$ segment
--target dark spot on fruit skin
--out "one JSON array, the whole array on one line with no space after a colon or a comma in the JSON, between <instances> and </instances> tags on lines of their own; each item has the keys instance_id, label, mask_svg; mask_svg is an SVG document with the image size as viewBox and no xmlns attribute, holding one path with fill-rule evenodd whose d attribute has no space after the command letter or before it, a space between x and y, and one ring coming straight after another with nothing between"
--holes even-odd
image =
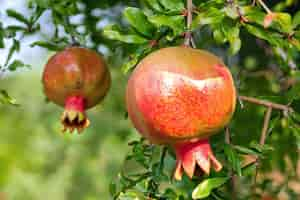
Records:
<instances>
[{"instance_id":1,"label":"dark spot on fruit skin","mask_svg":"<svg viewBox=\"0 0 300 200\"><path fill-rule=\"evenodd\" d=\"M75 85L75 89L81 89L83 85L81 80L77 80Z\"/></svg>"}]
</instances>

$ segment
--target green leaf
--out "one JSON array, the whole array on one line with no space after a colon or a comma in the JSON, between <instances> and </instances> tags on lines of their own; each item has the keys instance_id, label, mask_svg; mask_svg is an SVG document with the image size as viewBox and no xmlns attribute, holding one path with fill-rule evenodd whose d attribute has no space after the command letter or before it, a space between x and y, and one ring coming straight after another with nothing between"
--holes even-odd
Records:
<instances>
[{"instance_id":1,"label":"green leaf","mask_svg":"<svg viewBox=\"0 0 300 200\"><path fill-rule=\"evenodd\" d=\"M180 12L185 9L185 8L184 4L182 0L160 0L160 2L163 6L166 9L172 11Z\"/></svg>"},{"instance_id":2,"label":"green leaf","mask_svg":"<svg viewBox=\"0 0 300 200\"><path fill-rule=\"evenodd\" d=\"M14 18L19 21L22 22L27 25L30 25L30 23L28 19L20 13L14 10L10 9L6 10L7 15L10 17Z\"/></svg>"},{"instance_id":3,"label":"green leaf","mask_svg":"<svg viewBox=\"0 0 300 200\"><path fill-rule=\"evenodd\" d=\"M132 26L140 33L150 38L153 37L155 30L155 26L151 24L148 20L146 15L144 14L142 10L138 8L129 7L125 9L124 14L124 15L130 24Z\"/></svg>"},{"instance_id":4,"label":"green leaf","mask_svg":"<svg viewBox=\"0 0 300 200\"><path fill-rule=\"evenodd\" d=\"M133 44L140 44L147 43L148 41L147 39L142 37L138 35L132 34L123 34L116 25L108 25L110 26L106 26L103 31L103 35L108 38L114 40L122 41L123 42Z\"/></svg>"},{"instance_id":5,"label":"green leaf","mask_svg":"<svg viewBox=\"0 0 300 200\"><path fill-rule=\"evenodd\" d=\"M158 1L159 0L145 0L152 9L159 12L163 12L163 9L160 5Z\"/></svg>"},{"instance_id":6,"label":"green leaf","mask_svg":"<svg viewBox=\"0 0 300 200\"><path fill-rule=\"evenodd\" d=\"M213 36L215 40L218 44L222 44L226 42L227 40L227 39L221 29L222 28L218 28L213 31Z\"/></svg>"},{"instance_id":7,"label":"green leaf","mask_svg":"<svg viewBox=\"0 0 300 200\"><path fill-rule=\"evenodd\" d=\"M286 42L283 38L282 40L282 36L279 34L271 32L263 28L247 24L243 26L245 26L248 32L259 38L267 41L271 44L275 46L280 46L280 47L285 45L286 43Z\"/></svg>"},{"instance_id":8,"label":"green leaf","mask_svg":"<svg viewBox=\"0 0 300 200\"><path fill-rule=\"evenodd\" d=\"M300 40L295 38L292 38L288 41L299 51L300 51Z\"/></svg>"},{"instance_id":9,"label":"green leaf","mask_svg":"<svg viewBox=\"0 0 300 200\"><path fill-rule=\"evenodd\" d=\"M139 61L139 56L137 55L133 55L135 56L131 56L129 61L125 63L122 67L122 70L124 74L126 74L137 65Z\"/></svg>"},{"instance_id":10,"label":"green leaf","mask_svg":"<svg viewBox=\"0 0 300 200\"><path fill-rule=\"evenodd\" d=\"M184 33L185 26L184 21L184 17L182 16L177 16L159 15L155 15L150 17L149 18L149 19L152 23L156 25L157 28L159 28L163 26L165 26L169 27L173 30L174 36L180 35L183 31Z\"/></svg>"},{"instance_id":11,"label":"green leaf","mask_svg":"<svg viewBox=\"0 0 300 200\"><path fill-rule=\"evenodd\" d=\"M10 65L9 63L8 69L11 71L15 71L19 68L21 68L25 67L30 68L30 65L26 64L25 65L22 61L18 60L14 60Z\"/></svg>"},{"instance_id":12,"label":"green leaf","mask_svg":"<svg viewBox=\"0 0 300 200\"><path fill-rule=\"evenodd\" d=\"M10 49L6 60L5 65L7 65L15 52L19 52L20 48L20 42L18 40L14 39L13 40L13 44Z\"/></svg>"},{"instance_id":13,"label":"green leaf","mask_svg":"<svg viewBox=\"0 0 300 200\"><path fill-rule=\"evenodd\" d=\"M224 8L225 14L229 17L233 19L237 19L239 16L237 8L235 5L230 4Z\"/></svg>"},{"instance_id":14,"label":"green leaf","mask_svg":"<svg viewBox=\"0 0 300 200\"><path fill-rule=\"evenodd\" d=\"M219 177L217 178L212 178L206 179L199 184L194 190L192 194L192 198L195 199L203 199L211 195L212 190L221 186L227 182L229 178L227 177Z\"/></svg>"},{"instance_id":15,"label":"green leaf","mask_svg":"<svg viewBox=\"0 0 300 200\"><path fill-rule=\"evenodd\" d=\"M37 41L29 45L32 47L39 46L47 49L51 51L59 51L64 49L64 46L59 46L58 44L54 44L49 42L43 41Z\"/></svg>"},{"instance_id":16,"label":"green leaf","mask_svg":"<svg viewBox=\"0 0 300 200\"><path fill-rule=\"evenodd\" d=\"M275 118L271 119L268 130L267 134L268 133L269 135L280 121L280 116L276 116Z\"/></svg>"},{"instance_id":17,"label":"green leaf","mask_svg":"<svg viewBox=\"0 0 300 200\"><path fill-rule=\"evenodd\" d=\"M239 51L241 47L242 43L240 38L234 37L236 38L231 38L233 39L229 40L230 44L229 53L232 55L234 55L239 52Z\"/></svg>"},{"instance_id":18,"label":"green leaf","mask_svg":"<svg viewBox=\"0 0 300 200\"><path fill-rule=\"evenodd\" d=\"M192 23L192 28L194 29L198 27L198 25L202 25L200 26L211 24L217 24L221 23L224 18L225 15L224 14L222 11L216 8L211 7L206 10L202 12L197 16L195 18Z\"/></svg>"},{"instance_id":19,"label":"green leaf","mask_svg":"<svg viewBox=\"0 0 300 200\"><path fill-rule=\"evenodd\" d=\"M50 5L50 1L52 0L31 0L38 5L40 7L44 8L48 8Z\"/></svg>"},{"instance_id":20,"label":"green leaf","mask_svg":"<svg viewBox=\"0 0 300 200\"><path fill-rule=\"evenodd\" d=\"M1 21L0 23L0 48L4 48L5 47L4 42L4 32Z\"/></svg>"},{"instance_id":21,"label":"green leaf","mask_svg":"<svg viewBox=\"0 0 300 200\"><path fill-rule=\"evenodd\" d=\"M250 147L258 152L262 153L266 153L270 151L273 151L274 149L273 147L267 144L261 145L256 142L257 141L253 141L250 143Z\"/></svg>"},{"instance_id":22,"label":"green leaf","mask_svg":"<svg viewBox=\"0 0 300 200\"><path fill-rule=\"evenodd\" d=\"M296 28L299 24L300 26L300 11L298 11L294 16L292 22L293 27Z\"/></svg>"},{"instance_id":23,"label":"green leaf","mask_svg":"<svg viewBox=\"0 0 300 200\"><path fill-rule=\"evenodd\" d=\"M24 31L27 29L25 27L12 25L11 26L7 26L6 28L6 32L7 31L15 33L19 31Z\"/></svg>"},{"instance_id":24,"label":"green leaf","mask_svg":"<svg viewBox=\"0 0 300 200\"><path fill-rule=\"evenodd\" d=\"M242 175L245 176L252 176L255 171L257 167L257 163L256 162L252 162L254 163L251 163L242 168Z\"/></svg>"},{"instance_id":25,"label":"green leaf","mask_svg":"<svg viewBox=\"0 0 300 200\"><path fill-rule=\"evenodd\" d=\"M233 148L239 152L239 153L249 155L259 155L259 154L258 152L246 147L241 146L237 145L234 145Z\"/></svg>"},{"instance_id":26,"label":"green leaf","mask_svg":"<svg viewBox=\"0 0 300 200\"><path fill-rule=\"evenodd\" d=\"M293 85L291 89L286 93L286 96L289 102L291 102L295 100L298 100L300 97L300 84L296 84L294 85Z\"/></svg>"},{"instance_id":27,"label":"green leaf","mask_svg":"<svg viewBox=\"0 0 300 200\"><path fill-rule=\"evenodd\" d=\"M16 100L8 95L8 93L4 90L0 90L0 103L3 104L8 104L16 106L20 105L18 104L17 104Z\"/></svg>"},{"instance_id":28,"label":"green leaf","mask_svg":"<svg viewBox=\"0 0 300 200\"><path fill-rule=\"evenodd\" d=\"M227 41L228 41L230 45L229 52L232 55L237 54L241 47L241 41L239 37L240 29L237 23L236 25L232 20L225 19L227 20L223 20L223 22L216 26L214 26L214 30L213 35L215 39L218 43L223 43Z\"/></svg>"},{"instance_id":29,"label":"green leaf","mask_svg":"<svg viewBox=\"0 0 300 200\"><path fill-rule=\"evenodd\" d=\"M270 25L278 30L286 33L290 33L292 30L292 19L290 15L291 14L285 13L281 13L277 12L279 13L273 13L269 14L264 18L267 19L271 17Z\"/></svg>"},{"instance_id":30,"label":"green leaf","mask_svg":"<svg viewBox=\"0 0 300 200\"><path fill-rule=\"evenodd\" d=\"M227 157L228 160L231 165L233 170L239 175L237 176L241 176L242 175L241 168L241 162L239 156L235 150L236 149L233 149L231 145L225 144L224 148L224 152Z\"/></svg>"},{"instance_id":31,"label":"green leaf","mask_svg":"<svg viewBox=\"0 0 300 200\"><path fill-rule=\"evenodd\" d=\"M230 43L230 47L229 51L231 55L233 55L237 53L240 50L241 46L241 41L239 37L239 34L240 30L238 26L237 25L233 25L224 23L222 25L222 29L225 36L229 42Z\"/></svg>"},{"instance_id":32,"label":"green leaf","mask_svg":"<svg viewBox=\"0 0 300 200\"><path fill-rule=\"evenodd\" d=\"M128 190L125 192L123 192L119 195L118 200L147 200L147 199L141 192L134 190Z\"/></svg>"},{"instance_id":33,"label":"green leaf","mask_svg":"<svg viewBox=\"0 0 300 200\"><path fill-rule=\"evenodd\" d=\"M117 190L117 185L113 182L111 182L109 186L109 191L111 196L114 196L116 194Z\"/></svg>"},{"instance_id":34,"label":"green leaf","mask_svg":"<svg viewBox=\"0 0 300 200\"><path fill-rule=\"evenodd\" d=\"M263 26L264 22L265 14L263 11L255 7L251 6L244 6L246 7L242 7L242 12L243 12L245 17L248 21L252 23L256 23L262 26Z\"/></svg>"}]
</instances>

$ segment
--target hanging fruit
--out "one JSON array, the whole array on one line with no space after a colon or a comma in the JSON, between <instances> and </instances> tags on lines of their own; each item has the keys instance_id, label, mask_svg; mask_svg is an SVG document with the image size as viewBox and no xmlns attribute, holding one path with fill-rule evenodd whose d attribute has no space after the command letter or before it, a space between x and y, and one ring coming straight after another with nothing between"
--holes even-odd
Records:
<instances>
[{"instance_id":1,"label":"hanging fruit","mask_svg":"<svg viewBox=\"0 0 300 200\"><path fill-rule=\"evenodd\" d=\"M61 118L61 122L63 125L63 130L64 132L68 130L72 133L76 129L80 134L90 123L86 115L85 110L93 107L102 101L109 89L111 80L109 71L103 58L97 53L89 49L78 47L71 47L57 53L51 57L45 67L42 80L44 88L44 92L48 99L56 104L65 108Z\"/></svg>"},{"instance_id":2,"label":"hanging fruit","mask_svg":"<svg viewBox=\"0 0 300 200\"><path fill-rule=\"evenodd\" d=\"M235 110L236 98L236 93L232 76L230 72L219 58L204 50L193 49L185 46L179 47L172 47L161 49L149 55L142 60L132 74L128 83L126 97L129 116L135 127L141 135L147 138L153 143L157 144L170 145L176 151L177 162L174 174L174 179L181 180L184 171L191 179L198 165L205 173L209 174L211 165L217 171L221 170L222 166L220 162L216 159L211 149L208 139L211 135L218 133L230 120Z\"/></svg>"}]
</instances>

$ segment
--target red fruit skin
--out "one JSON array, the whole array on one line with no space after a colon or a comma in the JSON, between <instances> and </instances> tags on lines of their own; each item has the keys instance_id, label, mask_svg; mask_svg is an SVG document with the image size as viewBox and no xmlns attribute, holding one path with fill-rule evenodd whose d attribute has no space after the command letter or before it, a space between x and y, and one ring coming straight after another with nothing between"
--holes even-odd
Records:
<instances>
[{"instance_id":1,"label":"red fruit skin","mask_svg":"<svg viewBox=\"0 0 300 200\"><path fill-rule=\"evenodd\" d=\"M103 58L97 53L89 49L78 47L71 47L57 53L49 59L44 69L42 81L44 88L44 92L49 100L60 106L65 106L65 112L62 117L62 122L66 128L64 130L70 129L71 133L75 129L81 130L89 125L88 119L80 117L86 116L84 110L91 108L103 100L109 89L111 80L109 71ZM78 111L78 113L71 113L68 111ZM87 123L84 124L79 120L83 120ZM78 107L75 109L70 109L70 108ZM63 121L67 119L67 123Z\"/></svg>"},{"instance_id":2,"label":"red fruit skin","mask_svg":"<svg viewBox=\"0 0 300 200\"><path fill-rule=\"evenodd\" d=\"M192 147L189 151L184 152L195 152L199 151L198 145L205 149L204 143L208 143L206 139L213 134L215 134L229 122L235 109L236 99L236 93L232 77L230 72L219 58L206 51L194 49L187 47L169 47L157 51L149 55L141 61L129 79L126 94L127 107L129 116L135 127L141 134L152 142L158 144L167 144L173 146L175 150L180 148L181 144ZM205 159L210 160L215 159L206 153ZM214 169L220 170L220 164L218 163ZM189 155L195 160L195 155L193 153ZM191 177L194 171L186 173ZM199 140L204 140L200 145ZM211 151L209 146L206 151ZM184 157L177 155L177 158ZM209 172L209 168L204 171Z\"/></svg>"},{"instance_id":3,"label":"red fruit skin","mask_svg":"<svg viewBox=\"0 0 300 200\"><path fill-rule=\"evenodd\" d=\"M51 101L61 106L64 106L66 98L72 96L82 96L85 100L85 109L91 108L100 102L106 94L110 86L110 74L103 58L97 53L89 49L77 47L66 48L64 51L58 53L51 57L45 67L43 75L44 92Z\"/></svg>"}]
</instances>

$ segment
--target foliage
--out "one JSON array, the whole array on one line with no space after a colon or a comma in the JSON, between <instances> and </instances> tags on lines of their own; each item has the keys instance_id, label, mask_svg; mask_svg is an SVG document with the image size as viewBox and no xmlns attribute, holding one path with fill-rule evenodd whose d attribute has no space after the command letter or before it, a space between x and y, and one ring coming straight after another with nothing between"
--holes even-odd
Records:
<instances>
[{"instance_id":1,"label":"foliage","mask_svg":"<svg viewBox=\"0 0 300 200\"><path fill-rule=\"evenodd\" d=\"M212 0L206 1L194 0L194 10L185 10L186 1L180 0L102 1L96 3L92 1L57 0L30 0L29 5L31 16L25 16L17 11L10 9L6 11L6 15L18 21L18 25L6 26L0 22L0 48L10 49L6 60L0 67L1 74L28 66L25 61L14 59L14 54L19 52L23 38L40 32L39 18L47 11L51 11L51 19L55 28L54 34L31 44L31 46L39 46L54 52L70 45L80 45L98 50L102 44L112 50L108 55L112 67L122 67L123 72L128 73L133 70L140 60L154 50L168 46L181 45L187 37L187 32L192 32L194 45L198 48L205 48L223 57L225 62L235 77L239 94L256 97L254 104L241 100L234 117L227 130L211 138L213 149L224 165L222 172L193 178L191 181L186 177L180 182L173 181L171 174L175 163L174 152L167 147L153 146L143 139L130 142L131 153L126 157L123 167L116 180L110 184L111 198L120 200L139 199L181 200L188 199L255 199L267 194L275 197L284 192L291 199L298 199L300 192L290 187L290 182L299 180L297 169L299 158L300 136L300 90L299 85L300 75L298 71L300 44L300 11L297 10L299 2L295 0L283 1L273 1L266 5L263 1L237 0ZM80 154L75 160L78 169L73 169L72 174L68 174L69 168L62 168L66 165L53 162L49 164L56 172L56 177L71 176L75 179L65 177L61 184L70 189L70 194L60 199L83 199L83 194L87 200L92 190L86 188L87 193L77 193L70 185L80 182L80 177L85 177L85 173L90 173L87 165L81 164L95 159ZM121 120L114 115L122 116L124 103L116 94L107 101L114 106L109 112L113 112L114 117L108 118L118 124ZM0 104L17 104L1 87ZM277 171L284 175L284 181L274 184L275 180L270 179L269 173ZM108 18L114 23L108 25L101 30L97 29L97 22ZM93 135L79 141L78 148L82 149L82 142L90 139L90 141L103 140L100 136ZM69 15L84 15L84 20L74 23L70 20ZM193 12L193 18L190 29L187 28L186 19L187 12ZM105 8L108 14L100 17L92 14L95 10ZM120 86L125 86L117 81L123 76L118 68L116 80ZM97 155L94 149L86 148L87 154ZM91 182L101 181L101 177L90 177ZM131 133L133 129L126 127L121 131ZM116 8L123 11L122 15L114 14ZM61 148L67 149L67 143L60 142ZM104 123L96 127L101 131L105 127ZM32 164L41 168L48 166L44 163L40 165ZM7 40L11 41L12 46L6 46ZM118 154L120 150L115 149L113 153ZM36 169L46 173L47 170ZM18 101L22 105L22 97ZM64 162L72 162L62 158ZM96 149L100 144L94 144ZM117 90L123 92L124 88ZM284 107L278 108L277 104ZM8 155L5 159L10 160Z\"/></svg>"}]
</instances>

